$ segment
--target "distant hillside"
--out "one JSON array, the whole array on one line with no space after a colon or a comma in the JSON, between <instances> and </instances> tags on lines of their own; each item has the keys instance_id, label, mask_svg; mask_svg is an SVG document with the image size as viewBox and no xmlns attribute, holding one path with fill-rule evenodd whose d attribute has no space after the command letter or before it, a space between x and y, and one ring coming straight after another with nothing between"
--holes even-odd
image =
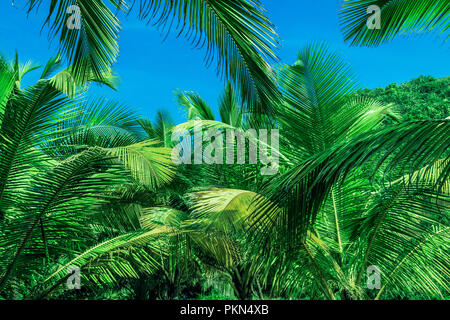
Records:
<instances>
[{"instance_id":1,"label":"distant hillside","mask_svg":"<svg viewBox=\"0 0 450 320\"><path fill-rule=\"evenodd\" d=\"M441 78L437 79L430 76L422 76L407 82L399 85L395 83L389 85L385 88L365 89L360 91L359 95L363 97L369 97L377 100L385 104L395 103L395 111L401 114L404 120L438 119L442 119L450 116L450 77Z\"/></svg>"}]
</instances>

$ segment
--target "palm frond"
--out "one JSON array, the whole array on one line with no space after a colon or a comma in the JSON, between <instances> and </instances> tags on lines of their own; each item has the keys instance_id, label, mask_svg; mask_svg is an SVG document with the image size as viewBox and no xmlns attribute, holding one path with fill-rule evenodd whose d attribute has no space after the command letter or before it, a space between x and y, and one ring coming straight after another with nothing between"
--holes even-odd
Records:
<instances>
[{"instance_id":1,"label":"palm frond","mask_svg":"<svg viewBox=\"0 0 450 320\"><path fill-rule=\"evenodd\" d=\"M250 205L260 196L251 191L231 189L210 189L193 193L189 195L193 217L197 222L205 224L206 230L216 230L227 233L233 233L237 231L242 231L248 228L251 223L249 218L253 211Z\"/></svg>"},{"instance_id":2,"label":"palm frond","mask_svg":"<svg viewBox=\"0 0 450 320\"><path fill-rule=\"evenodd\" d=\"M340 14L345 40L349 42L353 45L376 46L389 41L400 35L409 35L413 33L435 32L447 40L450 36L449 32L450 4L448 0L417 0L413 1L405 0L344 0ZM372 29L367 26L369 18L373 13L369 11L370 6L377 6L380 10L380 29Z\"/></svg>"},{"instance_id":3,"label":"palm frond","mask_svg":"<svg viewBox=\"0 0 450 320\"><path fill-rule=\"evenodd\" d=\"M92 100L85 100L84 95L80 95L77 104L77 112L76 116L62 121L60 125L61 132L54 132L54 141L50 142L45 145L45 151L58 159L63 159L89 147L115 148L135 144L139 142L144 135L143 129L138 122L140 116L126 106L104 98Z\"/></svg>"},{"instance_id":4,"label":"palm frond","mask_svg":"<svg viewBox=\"0 0 450 320\"><path fill-rule=\"evenodd\" d=\"M118 40L120 28L120 22L103 0L78 0L74 1L68 0L53 0L50 5L48 14L45 23L49 25L49 34L51 38L58 37L60 49L65 56L69 63L68 64L73 66L74 76L77 82L84 82L90 77L92 73L99 79L106 74L110 74L112 64L116 62L119 52ZM28 6L29 12L38 8L43 0L30 0ZM107 0L112 7L125 9L123 1ZM73 27L69 27L69 19L79 19L80 24L78 29L76 23ZM72 6L76 6L76 10L69 10Z\"/></svg>"},{"instance_id":5,"label":"palm frond","mask_svg":"<svg viewBox=\"0 0 450 320\"><path fill-rule=\"evenodd\" d=\"M0 122L4 121L3 120L3 116L5 111L6 104L10 97L13 90L14 84L16 77L15 71L10 68L7 60L0 56Z\"/></svg>"},{"instance_id":6,"label":"palm frond","mask_svg":"<svg viewBox=\"0 0 450 320\"><path fill-rule=\"evenodd\" d=\"M106 190L116 183L120 184L124 181L117 169L110 164L105 163L104 153L98 149L91 149L76 155L71 158L36 176L29 187L25 189L18 205L19 213L11 217L11 221L1 238L3 248L9 248L3 252L7 254L0 264L1 269L0 292L13 273L17 271L17 266L21 261L21 257L28 248L30 242L34 237L40 221L53 214L63 211L68 211L72 213L84 214L96 201L102 202L102 193L107 195Z\"/></svg>"},{"instance_id":7,"label":"palm frond","mask_svg":"<svg viewBox=\"0 0 450 320\"><path fill-rule=\"evenodd\" d=\"M197 47L207 46L207 65L215 59L218 63L218 70L233 82L250 108L256 111L270 111L272 102L278 100L278 95L274 81L273 72L266 59L277 59L274 50L278 38L259 1L255 0L223 0L219 1L203 0L178 0L174 1L156 0L142 0L140 4L140 19L146 19L163 28L171 26L174 22L180 35L184 33Z\"/></svg>"},{"instance_id":8,"label":"palm frond","mask_svg":"<svg viewBox=\"0 0 450 320\"><path fill-rule=\"evenodd\" d=\"M177 98L177 103L185 109L189 120L216 120L211 109L205 100L203 100L199 94L194 92L183 92L179 90L175 92L176 100Z\"/></svg>"},{"instance_id":9,"label":"palm frond","mask_svg":"<svg viewBox=\"0 0 450 320\"><path fill-rule=\"evenodd\" d=\"M449 228L448 214L450 210L450 191L448 179L441 188L436 189L436 183L443 171L447 170L448 159L438 161L429 167L423 168L412 175L398 180L378 194L363 217L355 219L352 227L354 235L363 238L364 246L360 255L361 259L361 268L355 277L357 283L361 278L361 274L368 265L376 265L380 268L384 277L383 288L376 296L380 297L384 290L393 295L396 291L411 292L418 292L423 296L433 297L437 296L444 297L449 291L448 282L450 271L446 262L449 258L448 252ZM403 181L408 181L406 186Z\"/></svg>"},{"instance_id":10,"label":"palm frond","mask_svg":"<svg viewBox=\"0 0 450 320\"><path fill-rule=\"evenodd\" d=\"M121 161L122 161L126 168L130 170L132 175L136 180L150 188L155 189L158 187L171 181L175 173L175 167L171 157L172 150L168 148L155 147L159 142L154 140L150 140L131 145L108 149L106 151L108 155L117 157Z\"/></svg>"},{"instance_id":11,"label":"palm frond","mask_svg":"<svg viewBox=\"0 0 450 320\"><path fill-rule=\"evenodd\" d=\"M46 296L54 290L67 279L67 271L70 266L79 266L83 279L98 285L117 282L119 278L137 278L144 274L151 274L160 267L159 257L167 254L165 248L159 240L160 237L170 234L170 229L163 227L150 230L142 230L126 233L116 237L107 240L83 252L58 269L46 279L42 285L46 290L41 288L38 296L42 298Z\"/></svg>"},{"instance_id":12,"label":"palm frond","mask_svg":"<svg viewBox=\"0 0 450 320\"><path fill-rule=\"evenodd\" d=\"M0 155L0 207L2 212L15 201L16 195L27 183L25 177L33 166L39 164L44 154L38 148L50 140L58 130L58 126L63 122L75 116L76 101L71 101L62 96L47 83L40 83L26 90L16 93L8 102L2 121L0 129L0 147L2 151Z\"/></svg>"},{"instance_id":13,"label":"palm frond","mask_svg":"<svg viewBox=\"0 0 450 320\"><path fill-rule=\"evenodd\" d=\"M226 123L237 128L242 128L243 126L244 117L243 112L243 108L241 104L239 104L238 99L230 83L228 82L222 95L219 99L219 112L223 123Z\"/></svg>"}]
</instances>

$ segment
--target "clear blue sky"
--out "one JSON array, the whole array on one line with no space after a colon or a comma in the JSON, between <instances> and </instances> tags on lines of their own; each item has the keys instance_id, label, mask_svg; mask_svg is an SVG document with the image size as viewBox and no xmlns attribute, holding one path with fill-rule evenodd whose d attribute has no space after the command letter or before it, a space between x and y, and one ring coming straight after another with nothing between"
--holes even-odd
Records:
<instances>
[{"instance_id":1,"label":"clear blue sky","mask_svg":"<svg viewBox=\"0 0 450 320\"><path fill-rule=\"evenodd\" d=\"M432 35L409 38L400 38L377 48L360 48L350 47L343 42L338 19L339 0L263 0L264 5L282 40L282 46L278 52L282 63L294 63L298 49L310 41L327 41L332 49L339 51L352 66L357 78L362 86L372 88L395 82L400 83L422 75L441 77L450 75L450 49L448 44L443 44L443 40ZM163 37L152 27L130 17L122 20L123 30L120 37L121 54L115 70L121 79L121 84L117 93L107 89L93 89L93 95L104 95L127 104L151 119L159 108L168 110L177 122L183 121L184 117L173 96L173 91L177 89L197 91L215 108L217 99L223 87L223 81L216 76L215 67L205 68L203 61L205 54L204 50L191 49L190 44L183 38L177 39L172 35L162 44ZM47 28L41 32L44 10L37 14L33 13L27 17L26 12L22 9L27 0L15 0L17 9L11 6L11 0L2 0L0 6L0 53L12 58L17 49L22 60L30 60L42 64L56 52L56 42L50 43L47 38Z\"/></svg>"}]
</instances>

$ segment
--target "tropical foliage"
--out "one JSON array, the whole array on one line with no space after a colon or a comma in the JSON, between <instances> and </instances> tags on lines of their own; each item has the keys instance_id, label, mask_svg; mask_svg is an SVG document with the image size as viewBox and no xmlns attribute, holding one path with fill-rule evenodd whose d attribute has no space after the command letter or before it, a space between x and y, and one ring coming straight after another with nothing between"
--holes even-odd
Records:
<instances>
[{"instance_id":1,"label":"tropical foliage","mask_svg":"<svg viewBox=\"0 0 450 320\"><path fill-rule=\"evenodd\" d=\"M385 88L366 89L362 90L358 93L360 97L376 99L386 105L393 104L394 108L403 120L412 121L421 120L442 119L447 117L450 113L450 77L436 79L430 76L423 76L405 83L399 84L392 83Z\"/></svg>"},{"instance_id":2,"label":"tropical foliage","mask_svg":"<svg viewBox=\"0 0 450 320\"><path fill-rule=\"evenodd\" d=\"M61 57L51 58L44 67L0 58L0 299L202 299L209 298L252 299L444 299L449 297L450 262L450 124L446 94L448 79L419 78L409 84L371 91L360 88L348 63L322 43L312 43L299 50L296 64L271 66L262 57L275 56L272 52L276 37L258 2L251 0L215 1L140 1L139 17L163 27L173 19L196 41L206 40L211 58L216 58L220 67L230 80L218 100L219 119L210 104L196 92L175 92L176 99L186 112L187 122L175 125L166 111L158 111L155 122L145 118L120 103L89 97L88 87L95 83L115 88L111 66L117 57L119 22L111 10L132 11L123 1L54 1L50 4L48 21L52 35L59 37L62 54L71 64L66 68ZM232 130L247 133L252 129L280 132L280 147L270 154L278 159L275 175L263 175L264 162L248 163L251 147L272 148L272 143L245 133L244 160L233 165L209 161L223 151L217 145L202 164L175 164L173 154L180 137L173 135L183 131L185 146L193 143L188 134L202 130L213 129L220 134ZM442 27L449 10L438 1L429 9L426 1L401 3L389 1L383 6L391 24L373 38L360 29L359 9L375 1L348 1L344 7L344 23L350 23L349 35L358 43L377 44L400 32ZM65 11L74 2L81 8L82 31L64 29ZM22 88L22 80L28 73L40 70L43 74L35 84ZM418 101L433 101L417 114L411 111ZM79 270L81 289L73 290L73 270ZM198 150L201 154L215 143L218 135ZM239 149L238 141L233 139L231 145L223 143L222 148ZM380 272L379 286L372 282L373 269ZM31 1L28 9L35 10L41 1ZM407 22L400 18L409 13Z\"/></svg>"}]
</instances>

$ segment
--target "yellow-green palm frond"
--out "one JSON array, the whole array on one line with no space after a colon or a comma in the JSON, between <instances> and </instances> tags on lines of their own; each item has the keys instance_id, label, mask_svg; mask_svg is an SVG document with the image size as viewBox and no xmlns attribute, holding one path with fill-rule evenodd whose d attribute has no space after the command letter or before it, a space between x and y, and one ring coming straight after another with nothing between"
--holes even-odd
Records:
<instances>
[{"instance_id":1,"label":"yellow-green palm frond","mask_svg":"<svg viewBox=\"0 0 450 320\"><path fill-rule=\"evenodd\" d=\"M134 178L141 183L151 188L155 189L158 187L171 181L176 172L175 165L172 160L171 154L172 150L169 148L155 147L160 143L155 140L149 140L130 145L116 148L106 149L107 154L117 157L131 173Z\"/></svg>"}]
</instances>

